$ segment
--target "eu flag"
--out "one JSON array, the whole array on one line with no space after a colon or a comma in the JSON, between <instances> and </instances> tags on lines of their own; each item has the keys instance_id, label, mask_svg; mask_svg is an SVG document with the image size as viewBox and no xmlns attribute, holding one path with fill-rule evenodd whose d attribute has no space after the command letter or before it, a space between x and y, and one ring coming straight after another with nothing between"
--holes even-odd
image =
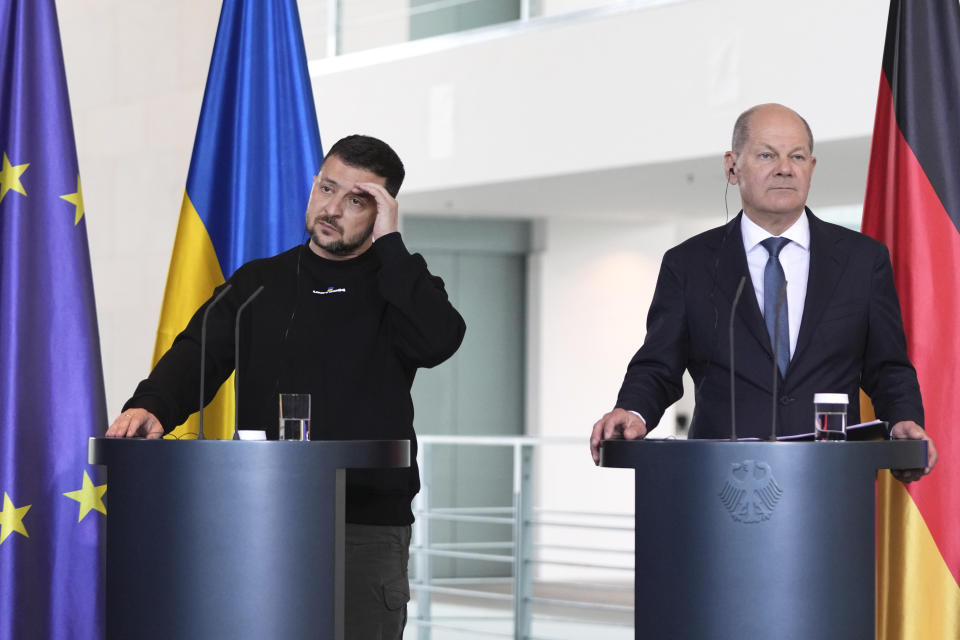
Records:
<instances>
[{"instance_id":1,"label":"eu flag","mask_svg":"<svg viewBox=\"0 0 960 640\"><path fill-rule=\"evenodd\" d=\"M277 254L305 240L304 211L313 180L322 160L321 143L296 0L255 1L224 0L208 76L165 290L154 355L154 363L163 355L200 305L244 262ZM233 384L227 382L205 412L205 437L230 438L233 432ZM179 437L198 432L196 413L174 435Z\"/></svg>"},{"instance_id":2,"label":"eu flag","mask_svg":"<svg viewBox=\"0 0 960 640\"><path fill-rule=\"evenodd\" d=\"M0 0L0 638L95 638L103 636L103 603L101 539L106 485L100 482L98 468L87 465L87 439L103 431L107 421L83 199L54 0Z\"/></svg>"}]
</instances>

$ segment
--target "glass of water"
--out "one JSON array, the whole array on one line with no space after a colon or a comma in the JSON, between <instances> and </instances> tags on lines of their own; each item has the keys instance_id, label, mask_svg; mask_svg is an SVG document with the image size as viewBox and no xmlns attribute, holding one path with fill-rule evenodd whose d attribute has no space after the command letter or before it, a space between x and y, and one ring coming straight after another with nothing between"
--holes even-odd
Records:
<instances>
[{"instance_id":1,"label":"glass of water","mask_svg":"<svg viewBox=\"0 0 960 640\"><path fill-rule=\"evenodd\" d=\"M815 440L845 440L846 436L848 397L845 393L815 393L814 398L815 428Z\"/></svg>"},{"instance_id":2,"label":"glass of water","mask_svg":"<svg viewBox=\"0 0 960 640\"><path fill-rule=\"evenodd\" d=\"M311 400L310 394L281 393L279 397L279 440L297 440L306 441L310 440Z\"/></svg>"}]
</instances>

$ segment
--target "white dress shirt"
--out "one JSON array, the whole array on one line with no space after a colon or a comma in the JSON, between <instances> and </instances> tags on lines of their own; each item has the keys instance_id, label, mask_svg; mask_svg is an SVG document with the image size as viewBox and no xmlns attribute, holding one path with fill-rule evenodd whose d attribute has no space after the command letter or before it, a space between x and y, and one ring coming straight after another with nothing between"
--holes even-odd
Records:
<instances>
[{"instance_id":1,"label":"white dress shirt","mask_svg":"<svg viewBox=\"0 0 960 640\"><path fill-rule=\"evenodd\" d=\"M808 218L805 211L791 227L780 236L791 240L781 250L779 257L787 283L786 287L791 359L795 351L804 307L809 272L810 256L810 231ZM744 214L741 220L741 230L747 262L756 297L762 314L764 307L764 270L770 254L760 242L773 236L751 220Z\"/></svg>"}]
</instances>

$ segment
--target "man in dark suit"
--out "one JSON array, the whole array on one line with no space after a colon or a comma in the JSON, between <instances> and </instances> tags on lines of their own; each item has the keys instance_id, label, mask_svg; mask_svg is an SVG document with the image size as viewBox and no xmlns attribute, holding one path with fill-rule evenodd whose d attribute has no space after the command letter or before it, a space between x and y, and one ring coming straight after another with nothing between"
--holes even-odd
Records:
<instances>
[{"instance_id":1,"label":"man in dark suit","mask_svg":"<svg viewBox=\"0 0 960 640\"><path fill-rule=\"evenodd\" d=\"M734 221L689 239L665 254L649 314L646 341L630 362L615 408L595 423L590 443L594 459L598 462L600 441L613 437L642 438L658 423L665 409L682 395L682 374L686 368L695 382L696 405L690 429L690 438L726 438L731 434L729 317L739 285L744 284L734 320L737 433L739 437L769 437L776 361L778 373L777 425L781 436L813 431L813 395L818 392L845 393L850 399L849 422L859 422L858 392L861 386L872 399L878 417L893 424L891 437L929 440L929 463L925 469L897 471L902 481L914 480L933 469L937 453L922 426L923 408L916 373L907 356L903 326L888 253L885 246L861 234L817 219L805 205L815 163L812 133L803 117L782 105L768 104L751 108L738 118L724 164L728 182L739 187L743 208Z\"/></svg>"}]
</instances>

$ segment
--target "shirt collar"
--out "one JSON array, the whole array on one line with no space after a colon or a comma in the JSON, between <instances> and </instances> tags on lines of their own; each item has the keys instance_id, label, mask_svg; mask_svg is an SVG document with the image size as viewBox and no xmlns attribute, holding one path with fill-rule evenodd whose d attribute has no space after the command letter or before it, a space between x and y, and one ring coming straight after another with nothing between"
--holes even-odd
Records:
<instances>
[{"instance_id":1,"label":"shirt collar","mask_svg":"<svg viewBox=\"0 0 960 640\"><path fill-rule=\"evenodd\" d=\"M764 240L774 236L752 221L745 213L741 215L741 230L745 251L749 253L753 249ZM810 244L810 231L809 220L805 209L799 218L779 237L784 237L808 251Z\"/></svg>"}]
</instances>

